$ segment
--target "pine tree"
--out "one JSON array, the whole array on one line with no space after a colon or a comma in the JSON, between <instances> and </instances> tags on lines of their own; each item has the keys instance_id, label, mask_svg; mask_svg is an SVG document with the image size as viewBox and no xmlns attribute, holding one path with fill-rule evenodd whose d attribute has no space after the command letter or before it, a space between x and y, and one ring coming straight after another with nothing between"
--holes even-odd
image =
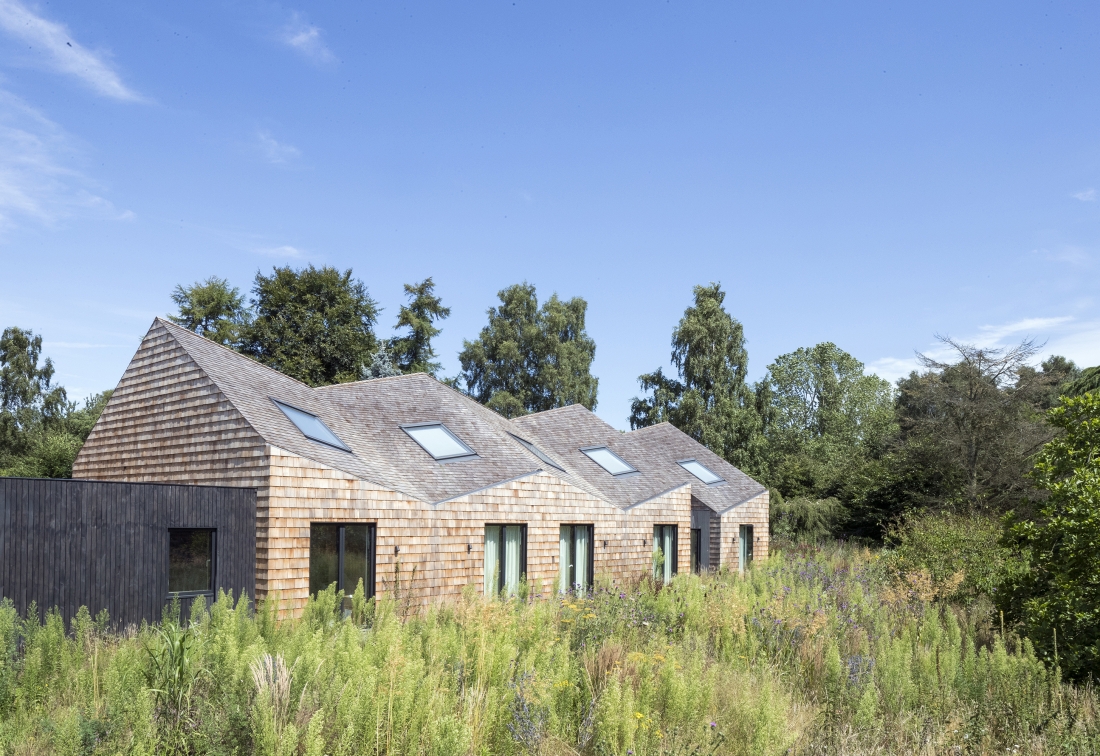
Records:
<instances>
[{"instance_id":1,"label":"pine tree","mask_svg":"<svg viewBox=\"0 0 1100 756\"><path fill-rule=\"evenodd\" d=\"M748 358L742 324L724 309L725 294L717 282L707 286L694 286L694 304L688 307L673 333L671 360L679 375L675 378L666 376L661 369L639 377L640 386L648 395L633 400L630 424L634 429L668 421L733 464L748 471L758 470L762 457L761 421L756 405L756 396L746 380Z\"/></svg>"},{"instance_id":2,"label":"pine tree","mask_svg":"<svg viewBox=\"0 0 1100 756\"><path fill-rule=\"evenodd\" d=\"M409 334L391 339L391 350L394 362L399 370L404 373L424 372L433 375L442 367L436 360L436 354L430 341L442 331L434 323L450 316L450 308L442 306L441 299L434 294L434 281L429 277L418 284L405 284L404 289L410 300L408 305L401 307L396 328L409 328Z\"/></svg>"},{"instance_id":3,"label":"pine tree","mask_svg":"<svg viewBox=\"0 0 1100 756\"><path fill-rule=\"evenodd\" d=\"M247 323L249 314L244 302L244 298L236 287L231 287L226 279L212 276L203 282L197 282L187 287L177 285L171 297L178 307L178 315L170 315L169 320L220 344L234 348L238 346L242 329Z\"/></svg>"}]
</instances>

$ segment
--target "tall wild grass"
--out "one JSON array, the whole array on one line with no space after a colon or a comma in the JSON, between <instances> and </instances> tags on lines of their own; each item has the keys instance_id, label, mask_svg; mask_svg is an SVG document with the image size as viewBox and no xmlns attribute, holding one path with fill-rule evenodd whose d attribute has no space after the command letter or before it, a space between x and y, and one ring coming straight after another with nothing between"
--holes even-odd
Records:
<instances>
[{"instance_id":1,"label":"tall wild grass","mask_svg":"<svg viewBox=\"0 0 1100 756\"><path fill-rule=\"evenodd\" d=\"M297 620L278 620L274 601L251 608L226 596L194 608L188 623L172 620L122 633L108 632L108 619L81 613L67 629L58 615L18 617L9 604L0 606L0 754L13 754L479 754L784 754L1097 753L1100 744L1094 691L1063 684L1056 669L1037 660L1027 641L1005 633L986 601L954 606L942 598L957 593L958 576L936 579L923 571L893 576L871 551L835 546L789 548L744 575L678 576L669 587L602 585L590 596L531 601L485 601L471 594L454 605L411 616L395 601L365 601L359 591L346 618L340 595L321 593Z\"/></svg>"}]
</instances>

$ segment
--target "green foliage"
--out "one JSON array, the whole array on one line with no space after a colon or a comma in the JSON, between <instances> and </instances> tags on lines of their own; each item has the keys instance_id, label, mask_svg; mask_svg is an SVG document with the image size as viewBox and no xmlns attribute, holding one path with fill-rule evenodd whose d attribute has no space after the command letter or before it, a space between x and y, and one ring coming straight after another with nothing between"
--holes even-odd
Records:
<instances>
[{"instance_id":1,"label":"green foliage","mask_svg":"<svg viewBox=\"0 0 1100 756\"><path fill-rule=\"evenodd\" d=\"M895 576L900 577L924 570L936 585L945 585L952 581L957 584L952 596L972 601L980 596L996 597L1004 584L1022 574L1025 565L1015 550L1002 544L1003 526L999 518L978 514L960 514L948 511L923 510L910 513L889 528L886 539L892 548L887 553L887 562Z\"/></svg>"},{"instance_id":2,"label":"green foliage","mask_svg":"<svg viewBox=\"0 0 1100 756\"><path fill-rule=\"evenodd\" d=\"M747 471L760 469L760 420L754 393L746 382L747 358L743 326L724 309L725 294L718 283L694 287L694 304L688 307L673 333L671 361L678 371L678 379L665 376L661 369L639 377L640 388L649 395L633 399L629 421L632 429L667 421L735 465Z\"/></svg>"},{"instance_id":3,"label":"green foliage","mask_svg":"<svg viewBox=\"0 0 1100 756\"><path fill-rule=\"evenodd\" d=\"M817 543L834 537L841 532L849 517L848 509L836 498L818 499L799 497L786 500L777 492L773 492L770 501L769 511L770 519L770 534L772 538L795 543Z\"/></svg>"},{"instance_id":4,"label":"green foliage","mask_svg":"<svg viewBox=\"0 0 1100 756\"><path fill-rule=\"evenodd\" d=\"M498 292L501 304L488 310L489 322L475 341L465 341L459 357L462 368L461 380L470 396L508 418L572 404L580 404L592 410L596 406L598 379L591 375L590 369L595 352L595 344L585 331L586 301L578 297L563 302L554 294L539 307L534 286L523 282Z\"/></svg>"},{"instance_id":5,"label":"green foliage","mask_svg":"<svg viewBox=\"0 0 1100 756\"><path fill-rule=\"evenodd\" d=\"M927 593L894 590L886 565L871 551L833 547L800 547L760 562L749 574L680 575L662 590L649 581L628 590L603 582L586 598L486 601L474 596L403 619L396 602L387 598L342 617L342 597L331 589L311 598L301 618L277 620L274 602L260 602L255 611L223 594L209 608L198 601L187 628L169 622L114 636L82 611L67 633L57 614L20 620L7 602L0 604L0 752L68 754L164 753L215 754L637 754L994 753L1093 753L1100 744L1095 693L1067 685L1014 633L1004 634L981 608L948 604Z\"/></svg>"},{"instance_id":6,"label":"green foliage","mask_svg":"<svg viewBox=\"0 0 1100 756\"><path fill-rule=\"evenodd\" d=\"M905 452L911 449L918 453L914 465L936 479L929 485L916 486L917 491L926 490L925 499L906 502L916 505L961 505L973 509L1002 510L1015 503L1030 490L1025 475L1031 464L1031 455L1053 435L1050 427L1043 421L1042 410L1052 387L1060 385L1066 375L1054 361L1045 363L1056 369L1036 371L1026 365L1037 350L1029 341L1007 350L985 349L943 339L960 359L951 363L921 357L928 370L899 381L898 415Z\"/></svg>"},{"instance_id":7,"label":"green foliage","mask_svg":"<svg viewBox=\"0 0 1100 756\"><path fill-rule=\"evenodd\" d=\"M8 460L26 453L33 442L33 434L49 427L65 415L69 404L63 387L51 385L54 369L52 361L48 357L40 364L42 337L27 330L11 327L5 329L0 337L0 467Z\"/></svg>"},{"instance_id":8,"label":"green foliage","mask_svg":"<svg viewBox=\"0 0 1100 756\"><path fill-rule=\"evenodd\" d=\"M1079 396L1089 392L1100 391L1100 366L1094 366L1081 371L1068 383L1064 387L1063 393L1067 396Z\"/></svg>"},{"instance_id":9,"label":"green foliage","mask_svg":"<svg viewBox=\"0 0 1100 756\"><path fill-rule=\"evenodd\" d=\"M244 302L244 298L236 287L231 287L226 279L212 276L205 281L195 283L187 287L177 285L171 297L178 307L178 315L168 316L171 321L225 346L236 348L239 344L243 330L249 323L250 313Z\"/></svg>"},{"instance_id":10,"label":"green foliage","mask_svg":"<svg viewBox=\"0 0 1100 756\"><path fill-rule=\"evenodd\" d=\"M0 339L0 475L7 476L64 478L71 476L73 461L110 397L110 391L87 398L82 408L68 401L64 387L52 385L53 363L47 358L40 364L42 337L18 328L7 328Z\"/></svg>"},{"instance_id":11,"label":"green foliage","mask_svg":"<svg viewBox=\"0 0 1100 756\"><path fill-rule=\"evenodd\" d=\"M872 461L881 456L896 429L893 405L893 392L888 382L864 372L864 365L834 344L827 342L780 356L770 366L759 390L767 395L765 431L768 460L768 480L786 495L814 498L842 497L851 500L853 484Z\"/></svg>"},{"instance_id":12,"label":"green foliage","mask_svg":"<svg viewBox=\"0 0 1100 756\"><path fill-rule=\"evenodd\" d=\"M1059 663L1068 675L1075 678L1100 675L1100 547L1100 393L1087 393L1079 397L1067 398L1049 413L1049 422L1061 434L1042 448L1030 476L1036 486L1047 494L1035 519L1017 518L1011 522L1005 545L1026 555L1029 569L1012 582L1002 604L1009 616L1018 621L1044 657L1054 658L1056 632Z\"/></svg>"},{"instance_id":13,"label":"green foliage","mask_svg":"<svg viewBox=\"0 0 1100 756\"><path fill-rule=\"evenodd\" d=\"M430 277L417 284L404 284L404 290L410 301L400 309L396 328L409 328L408 334L391 340L391 348L397 368L403 373L423 372L435 375L441 366L436 360L436 355L430 341L442 331L434 323L450 316L450 308L444 307L439 297L434 295L434 281Z\"/></svg>"},{"instance_id":14,"label":"green foliage","mask_svg":"<svg viewBox=\"0 0 1100 756\"><path fill-rule=\"evenodd\" d=\"M257 272L251 301L254 316L243 332L241 351L277 370L312 386L359 380L378 346L373 330L379 310L362 281L353 278L351 269L341 272L331 267L316 268L311 265L297 272L289 267L275 268L269 277Z\"/></svg>"}]
</instances>

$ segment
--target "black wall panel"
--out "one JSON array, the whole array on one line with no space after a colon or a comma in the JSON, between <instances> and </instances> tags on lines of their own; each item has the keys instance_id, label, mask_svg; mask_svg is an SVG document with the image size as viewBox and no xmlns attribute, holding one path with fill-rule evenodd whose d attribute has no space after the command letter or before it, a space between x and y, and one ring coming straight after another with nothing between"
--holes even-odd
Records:
<instances>
[{"instance_id":1,"label":"black wall panel","mask_svg":"<svg viewBox=\"0 0 1100 756\"><path fill-rule=\"evenodd\" d=\"M168 593L168 528L216 528L215 581L216 589L252 596L255 588L256 494L254 489L50 479L0 478L0 598L10 598L21 614L33 600L42 612L57 606L67 621L84 605L94 614L106 608L115 627L159 620L170 597Z\"/></svg>"}]
</instances>

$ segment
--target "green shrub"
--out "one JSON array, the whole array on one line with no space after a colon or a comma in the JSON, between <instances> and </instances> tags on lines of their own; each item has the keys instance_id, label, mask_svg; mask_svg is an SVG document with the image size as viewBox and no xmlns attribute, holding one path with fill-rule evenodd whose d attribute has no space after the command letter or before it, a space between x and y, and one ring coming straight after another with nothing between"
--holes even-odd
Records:
<instances>
[{"instance_id":1,"label":"green shrub","mask_svg":"<svg viewBox=\"0 0 1100 756\"><path fill-rule=\"evenodd\" d=\"M900 579L922 571L926 572L935 586L949 591L946 597L972 601L981 595L996 596L1002 585L1026 568L1018 552L1002 544L1004 530L1001 519L979 514L959 514L947 511L918 511L910 514L887 530L887 544L891 547L884 554L893 576Z\"/></svg>"},{"instance_id":2,"label":"green shrub","mask_svg":"<svg viewBox=\"0 0 1100 756\"><path fill-rule=\"evenodd\" d=\"M353 598L351 616L344 616L342 595L330 589L311 599L299 619L277 620L277 596L256 606L224 594L209 606L197 601L185 626L169 621L120 636L104 632L107 622L82 612L66 631L56 613L19 619L8 603L0 606L0 681L7 703L0 721L0 753L115 754L359 754L547 754L622 755L954 752L1093 753L1100 747L1093 691L1064 684L1025 641L988 624L988 610L897 590L881 554L848 546L801 546L774 553L748 574L679 575L665 588L650 580L626 590L601 577L592 595L485 601L470 591L459 602L408 615L397 600Z\"/></svg>"},{"instance_id":3,"label":"green shrub","mask_svg":"<svg viewBox=\"0 0 1100 756\"><path fill-rule=\"evenodd\" d=\"M838 536L848 518L848 509L836 498L816 499L797 497L786 501L774 492L770 502L770 531L773 537L782 541L798 543L815 543Z\"/></svg>"}]
</instances>

